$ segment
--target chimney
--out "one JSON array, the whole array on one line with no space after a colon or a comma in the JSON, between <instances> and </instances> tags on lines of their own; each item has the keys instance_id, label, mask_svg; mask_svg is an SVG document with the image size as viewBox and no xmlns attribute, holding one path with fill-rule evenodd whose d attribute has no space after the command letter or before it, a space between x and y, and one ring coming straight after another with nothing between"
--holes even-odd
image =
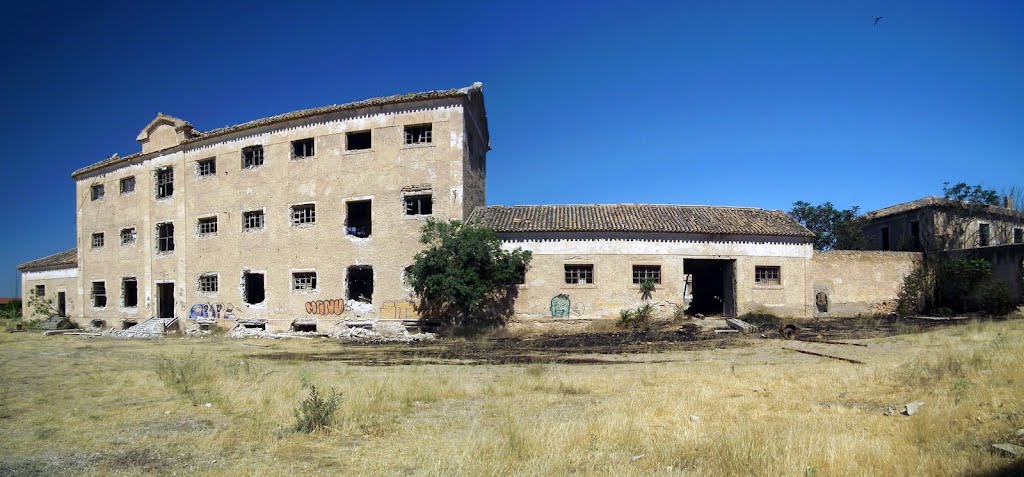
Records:
<instances>
[{"instance_id":1,"label":"chimney","mask_svg":"<svg viewBox=\"0 0 1024 477\"><path fill-rule=\"evenodd\" d=\"M1009 209L1013 209L1014 207L1014 200L1012 196L1006 195L1004 198L1003 203L1003 207Z\"/></svg>"}]
</instances>

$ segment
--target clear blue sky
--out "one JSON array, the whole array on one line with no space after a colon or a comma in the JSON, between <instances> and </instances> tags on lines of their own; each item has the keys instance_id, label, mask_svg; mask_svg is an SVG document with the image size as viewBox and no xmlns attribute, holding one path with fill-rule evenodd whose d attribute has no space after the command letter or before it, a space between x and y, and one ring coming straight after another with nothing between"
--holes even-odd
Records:
<instances>
[{"instance_id":1,"label":"clear blue sky","mask_svg":"<svg viewBox=\"0 0 1024 477\"><path fill-rule=\"evenodd\" d=\"M17 264L69 248L75 241L75 205L71 171L111 155L137 152L136 134L159 112L178 116L205 130L299 109L392 94L484 84L493 148L489 156L488 204L601 203L638 202L749 206L787 210L796 199L868 210L941 192L942 181L964 181L1000 190L1024 182L1024 2L641 2L467 2L296 2L284 8L250 2L232 7L202 3L134 2L98 7L86 1L63 7L39 1L6 4L0 31L7 54L2 62L0 135L4 164L0 193L5 226L0 237L0 296L13 294Z\"/></svg>"}]
</instances>

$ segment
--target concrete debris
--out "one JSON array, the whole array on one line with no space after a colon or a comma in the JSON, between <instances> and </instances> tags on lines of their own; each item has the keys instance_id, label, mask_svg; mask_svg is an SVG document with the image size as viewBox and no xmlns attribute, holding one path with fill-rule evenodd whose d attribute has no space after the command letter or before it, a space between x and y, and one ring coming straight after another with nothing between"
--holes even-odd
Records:
<instances>
[{"instance_id":1,"label":"concrete debris","mask_svg":"<svg viewBox=\"0 0 1024 477\"><path fill-rule=\"evenodd\" d=\"M174 319L151 318L124 330L111 329L101 333L102 336L124 339L158 339L164 337L164 332L168 323L174 321Z\"/></svg>"},{"instance_id":2,"label":"concrete debris","mask_svg":"<svg viewBox=\"0 0 1024 477\"><path fill-rule=\"evenodd\" d=\"M993 444L992 447L998 451L1006 457L1015 458L1019 458L1024 457L1024 447L1017 445L1006 443L1000 444Z\"/></svg>"},{"instance_id":3,"label":"concrete debris","mask_svg":"<svg viewBox=\"0 0 1024 477\"><path fill-rule=\"evenodd\" d=\"M350 310L355 316L359 317L363 317L371 314L374 310L372 304L350 299L351 300L346 301L346 310Z\"/></svg>"},{"instance_id":4,"label":"concrete debris","mask_svg":"<svg viewBox=\"0 0 1024 477\"><path fill-rule=\"evenodd\" d=\"M690 415L689 417L691 422L694 423L698 423L701 421L701 417L696 415Z\"/></svg>"},{"instance_id":5,"label":"concrete debris","mask_svg":"<svg viewBox=\"0 0 1024 477\"><path fill-rule=\"evenodd\" d=\"M914 401L904 405L904 409L901 413L904 415L911 416L918 412L925 403L922 401Z\"/></svg>"},{"instance_id":6,"label":"concrete debris","mask_svg":"<svg viewBox=\"0 0 1024 477\"><path fill-rule=\"evenodd\" d=\"M694 315L694 318L699 319L705 319L705 315L700 313L698 313Z\"/></svg>"},{"instance_id":7,"label":"concrete debris","mask_svg":"<svg viewBox=\"0 0 1024 477\"><path fill-rule=\"evenodd\" d=\"M897 413L896 409L892 406L887 406L884 411L882 415L889 416L895 416Z\"/></svg>"},{"instance_id":8,"label":"concrete debris","mask_svg":"<svg viewBox=\"0 0 1024 477\"><path fill-rule=\"evenodd\" d=\"M716 329L713 331L717 334L739 333L739 331L734 329L729 328L731 329Z\"/></svg>"},{"instance_id":9,"label":"concrete debris","mask_svg":"<svg viewBox=\"0 0 1024 477\"><path fill-rule=\"evenodd\" d=\"M204 336L212 334L212 330L206 330L199 328L189 329L185 330L184 334L187 336Z\"/></svg>"},{"instance_id":10,"label":"concrete debris","mask_svg":"<svg viewBox=\"0 0 1024 477\"><path fill-rule=\"evenodd\" d=\"M1016 432L1016 436L1020 437L1024 437L1024 428L1020 429L1019 428Z\"/></svg>"},{"instance_id":11,"label":"concrete debris","mask_svg":"<svg viewBox=\"0 0 1024 477\"><path fill-rule=\"evenodd\" d=\"M354 341L379 342L408 342L427 341L436 339L436 335L432 333L411 333L405 330L392 333L381 333L377 331L358 327L349 327L342 324L333 330L328 336L335 339Z\"/></svg>"},{"instance_id":12,"label":"concrete debris","mask_svg":"<svg viewBox=\"0 0 1024 477\"><path fill-rule=\"evenodd\" d=\"M739 331L744 333L748 333L756 331L757 327L742 320L734 318L729 318L725 320L727 325L731 328Z\"/></svg>"},{"instance_id":13,"label":"concrete debris","mask_svg":"<svg viewBox=\"0 0 1024 477\"><path fill-rule=\"evenodd\" d=\"M228 332L227 336L231 338L270 338L269 333L264 329L253 327L251 328L243 326L237 326Z\"/></svg>"}]
</instances>

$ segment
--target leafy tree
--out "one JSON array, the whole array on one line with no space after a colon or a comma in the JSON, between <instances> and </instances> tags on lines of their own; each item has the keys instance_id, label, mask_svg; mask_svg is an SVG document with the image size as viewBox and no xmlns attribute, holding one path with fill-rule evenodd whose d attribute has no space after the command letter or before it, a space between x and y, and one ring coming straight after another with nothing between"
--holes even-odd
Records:
<instances>
[{"instance_id":1,"label":"leafy tree","mask_svg":"<svg viewBox=\"0 0 1024 477\"><path fill-rule=\"evenodd\" d=\"M945 199L953 200L967 206L972 207L999 206L999 194L994 190L990 189L986 189L979 185L969 185L963 182L952 185L948 182L943 182L943 189Z\"/></svg>"},{"instance_id":2,"label":"leafy tree","mask_svg":"<svg viewBox=\"0 0 1024 477\"><path fill-rule=\"evenodd\" d=\"M788 214L815 234L814 248L818 250L858 250L868 248L867 240L862 231L863 220L859 213L859 207L855 206L849 209L842 210L835 208L831 201L818 205L813 205L804 201L796 201Z\"/></svg>"},{"instance_id":3,"label":"leafy tree","mask_svg":"<svg viewBox=\"0 0 1024 477\"><path fill-rule=\"evenodd\" d=\"M414 263L409 272L410 283L420 301L419 311L424 317L442 320L451 324L465 324L468 319L480 324L498 322L511 311L517 292L516 282L530 262L531 252L518 249L506 251L501 248L501 242L492 229L455 220L448 222L429 219L422 229L420 241L429 247L415 256Z\"/></svg>"}]
</instances>

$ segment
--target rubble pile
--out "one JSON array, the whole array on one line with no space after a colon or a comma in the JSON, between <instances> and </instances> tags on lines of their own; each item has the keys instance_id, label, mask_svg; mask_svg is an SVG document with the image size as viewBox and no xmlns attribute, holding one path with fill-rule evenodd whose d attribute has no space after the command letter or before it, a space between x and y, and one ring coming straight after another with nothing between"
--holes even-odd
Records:
<instances>
[{"instance_id":1,"label":"rubble pile","mask_svg":"<svg viewBox=\"0 0 1024 477\"><path fill-rule=\"evenodd\" d=\"M251 328L240 325L238 325L227 333L228 338L271 338L269 333L264 329L253 327Z\"/></svg>"},{"instance_id":2,"label":"rubble pile","mask_svg":"<svg viewBox=\"0 0 1024 477\"><path fill-rule=\"evenodd\" d=\"M101 332L101 336L125 339L156 339L164 337L164 332L168 319L152 318L137 324L127 329L122 330L112 329Z\"/></svg>"},{"instance_id":3,"label":"rubble pile","mask_svg":"<svg viewBox=\"0 0 1024 477\"><path fill-rule=\"evenodd\" d=\"M432 333L410 333L405 330L395 333L382 333L374 330L358 327L351 327L340 325L327 335L331 338L349 341L384 342L404 342L408 343L422 341L428 341L436 339L436 335Z\"/></svg>"}]
</instances>

